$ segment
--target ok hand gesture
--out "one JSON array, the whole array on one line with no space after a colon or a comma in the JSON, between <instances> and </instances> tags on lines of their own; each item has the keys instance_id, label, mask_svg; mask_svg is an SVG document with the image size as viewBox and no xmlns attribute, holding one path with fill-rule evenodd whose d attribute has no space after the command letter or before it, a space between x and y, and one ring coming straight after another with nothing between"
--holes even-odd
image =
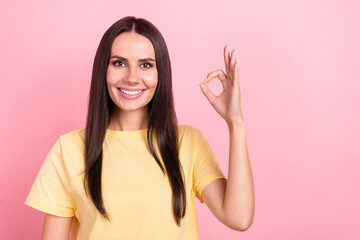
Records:
<instances>
[{"instance_id":1,"label":"ok hand gesture","mask_svg":"<svg viewBox=\"0 0 360 240\"><path fill-rule=\"evenodd\" d=\"M221 68L209 73L203 82L200 82L200 87L203 93L210 103L214 108L219 115L224 119L229 126L231 125L238 124L243 125L243 118L241 110L241 99L239 79L239 69L238 62L236 58L237 50L235 49L230 53L229 45L226 45L224 49L224 58L226 71L226 75ZM210 82L215 76L220 80L222 84L223 90L218 96L214 95L206 83Z\"/></svg>"}]
</instances>

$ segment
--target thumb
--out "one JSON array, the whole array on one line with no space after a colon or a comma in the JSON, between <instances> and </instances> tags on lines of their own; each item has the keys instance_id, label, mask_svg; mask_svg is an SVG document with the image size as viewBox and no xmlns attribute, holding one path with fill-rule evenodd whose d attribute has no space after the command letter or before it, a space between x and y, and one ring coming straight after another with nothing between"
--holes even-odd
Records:
<instances>
[{"instance_id":1,"label":"thumb","mask_svg":"<svg viewBox=\"0 0 360 240\"><path fill-rule=\"evenodd\" d=\"M204 95L208 100L211 104L212 104L216 97L212 92L208 86L204 82L200 81L199 84L202 91Z\"/></svg>"}]
</instances>

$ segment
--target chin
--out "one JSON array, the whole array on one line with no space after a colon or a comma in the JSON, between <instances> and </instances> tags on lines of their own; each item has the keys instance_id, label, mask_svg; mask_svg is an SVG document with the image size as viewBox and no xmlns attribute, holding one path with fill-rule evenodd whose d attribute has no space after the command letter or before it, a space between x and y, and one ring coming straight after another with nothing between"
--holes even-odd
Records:
<instances>
[{"instance_id":1,"label":"chin","mask_svg":"<svg viewBox=\"0 0 360 240\"><path fill-rule=\"evenodd\" d=\"M145 106L131 106L121 107L117 106L120 111L126 112L130 112L143 111L147 110L147 107Z\"/></svg>"}]
</instances>

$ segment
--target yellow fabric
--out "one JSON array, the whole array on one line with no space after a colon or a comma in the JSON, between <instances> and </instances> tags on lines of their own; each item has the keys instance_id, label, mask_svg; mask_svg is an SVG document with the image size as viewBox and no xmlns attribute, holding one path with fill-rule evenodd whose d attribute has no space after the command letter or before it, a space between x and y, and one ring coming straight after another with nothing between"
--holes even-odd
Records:
<instances>
[{"instance_id":1,"label":"yellow fabric","mask_svg":"<svg viewBox=\"0 0 360 240\"><path fill-rule=\"evenodd\" d=\"M181 227L177 227L172 210L172 192L167 176L163 174L160 168L152 156L146 145L146 129L135 131L121 131L107 130L103 146L102 191L105 208L110 216L111 223L106 220L97 210L90 199L86 195L83 187L84 169L84 145L85 129L80 129L69 132L59 137L48 154L39 172L26 200L25 204L41 211L51 214L64 217L74 217L71 232L71 239L99 239L103 240L112 239L154 239L158 240L185 239L198 239L198 231L195 204L195 196L203 203L200 192L213 180L224 177L208 141L204 138L200 130L188 125L179 125L179 156L185 175L185 182L187 201L187 210L185 218L181 220Z\"/></svg>"}]
</instances>

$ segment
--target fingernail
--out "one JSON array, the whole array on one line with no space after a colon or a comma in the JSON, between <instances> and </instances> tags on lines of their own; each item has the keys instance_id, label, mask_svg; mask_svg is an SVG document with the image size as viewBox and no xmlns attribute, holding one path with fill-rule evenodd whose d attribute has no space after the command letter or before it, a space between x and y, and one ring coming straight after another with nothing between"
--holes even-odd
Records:
<instances>
[{"instance_id":1,"label":"fingernail","mask_svg":"<svg viewBox=\"0 0 360 240\"><path fill-rule=\"evenodd\" d=\"M206 83L207 79L207 77L202 81L205 83Z\"/></svg>"}]
</instances>

